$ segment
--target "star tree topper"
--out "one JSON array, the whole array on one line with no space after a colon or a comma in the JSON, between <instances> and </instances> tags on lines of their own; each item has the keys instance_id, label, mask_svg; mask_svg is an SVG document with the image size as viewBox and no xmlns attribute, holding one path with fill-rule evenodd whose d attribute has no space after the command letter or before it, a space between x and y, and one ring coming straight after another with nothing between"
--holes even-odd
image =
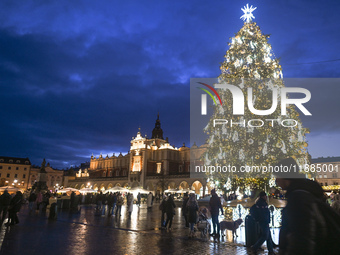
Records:
<instances>
[{"instance_id":1,"label":"star tree topper","mask_svg":"<svg viewBox=\"0 0 340 255\"><path fill-rule=\"evenodd\" d=\"M251 4L250 8L248 4L242 8L240 9L245 13L239 18L242 19L247 23L248 23L253 19L255 19L254 15L252 13L256 8L257 10L257 7L253 7Z\"/></svg>"}]
</instances>

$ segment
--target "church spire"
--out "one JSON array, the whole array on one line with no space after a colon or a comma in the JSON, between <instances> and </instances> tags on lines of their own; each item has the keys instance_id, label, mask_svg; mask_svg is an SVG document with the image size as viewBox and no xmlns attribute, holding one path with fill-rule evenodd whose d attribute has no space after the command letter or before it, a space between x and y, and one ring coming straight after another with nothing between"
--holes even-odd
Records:
<instances>
[{"instance_id":1,"label":"church spire","mask_svg":"<svg viewBox=\"0 0 340 255\"><path fill-rule=\"evenodd\" d=\"M158 111L157 117L156 124L155 122L155 127L152 132L152 136L151 139L155 139L156 138L160 139L164 139L163 136L163 130L161 128L161 124L159 118L159 113Z\"/></svg>"}]
</instances>

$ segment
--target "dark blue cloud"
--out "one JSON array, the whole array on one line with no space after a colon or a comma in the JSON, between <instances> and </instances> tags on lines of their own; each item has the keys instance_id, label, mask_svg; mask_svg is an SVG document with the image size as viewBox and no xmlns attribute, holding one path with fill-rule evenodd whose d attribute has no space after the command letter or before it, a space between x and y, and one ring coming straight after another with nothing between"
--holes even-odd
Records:
<instances>
[{"instance_id":1,"label":"dark blue cloud","mask_svg":"<svg viewBox=\"0 0 340 255\"><path fill-rule=\"evenodd\" d=\"M102 1L98 2L77 0L52 2L40 1L0 2L0 69L1 108L0 154L10 156L29 157L34 164L39 164L44 157L55 167L62 168L88 161L91 154L126 153L129 149L130 141L140 126L142 134L150 136L159 111L165 138L169 137L170 143L179 147L184 142L189 145L189 85L191 77L215 77L219 75L219 66L227 49L229 40L242 26L240 8L245 4L238 1L147 1ZM340 58L338 14L340 7L337 0L315 1L259 1L252 3L258 7L254 15L264 34L271 34L270 42L276 56L280 58L285 77L339 77L338 62L315 62ZM335 123L330 130L307 120L307 124L312 125L318 134L324 132L339 133ZM336 103L331 107L338 108Z\"/></svg>"}]
</instances>

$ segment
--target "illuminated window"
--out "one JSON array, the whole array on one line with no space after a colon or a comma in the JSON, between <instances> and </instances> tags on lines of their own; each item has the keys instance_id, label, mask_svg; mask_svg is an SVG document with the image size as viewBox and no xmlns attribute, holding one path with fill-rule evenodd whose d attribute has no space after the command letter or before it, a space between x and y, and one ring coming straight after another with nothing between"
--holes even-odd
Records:
<instances>
[{"instance_id":1,"label":"illuminated window","mask_svg":"<svg viewBox=\"0 0 340 255\"><path fill-rule=\"evenodd\" d=\"M140 156L135 156L134 158L133 171L138 172L141 170L141 165L140 167L141 163Z\"/></svg>"},{"instance_id":2,"label":"illuminated window","mask_svg":"<svg viewBox=\"0 0 340 255\"><path fill-rule=\"evenodd\" d=\"M157 163L157 172L158 174L161 173L161 163Z\"/></svg>"}]
</instances>

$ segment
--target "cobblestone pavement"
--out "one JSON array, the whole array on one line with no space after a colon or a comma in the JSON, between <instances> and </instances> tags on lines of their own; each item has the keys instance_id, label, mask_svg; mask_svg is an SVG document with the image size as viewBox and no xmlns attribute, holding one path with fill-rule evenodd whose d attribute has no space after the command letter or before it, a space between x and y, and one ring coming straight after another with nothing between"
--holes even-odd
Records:
<instances>
[{"instance_id":1,"label":"cobblestone pavement","mask_svg":"<svg viewBox=\"0 0 340 255\"><path fill-rule=\"evenodd\" d=\"M212 239L204 241L199 237L192 239L188 239L188 229L184 229L184 220L178 208L173 222L172 231L160 230L160 213L157 203L149 212L143 204L140 208L135 205L131 218L127 214L124 205L120 217L95 216L94 206L82 206L80 214L72 214L67 211L58 211L58 220L48 220L45 214L39 214L35 212L29 214L27 206L23 207L19 215L20 223L14 226L7 227L3 224L0 234L1 254L12 255L22 254L26 255L55 254L85 255L117 254L143 254L147 255L160 254L250 254L244 244L244 230L243 226L237 232L239 237L233 242L231 232L227 231L227 237L218 243ZM278 230L273 229L273 239L277 244ZM261 254L268 254L264 245L264 250Z\"/></svg>"}]
</instances>

